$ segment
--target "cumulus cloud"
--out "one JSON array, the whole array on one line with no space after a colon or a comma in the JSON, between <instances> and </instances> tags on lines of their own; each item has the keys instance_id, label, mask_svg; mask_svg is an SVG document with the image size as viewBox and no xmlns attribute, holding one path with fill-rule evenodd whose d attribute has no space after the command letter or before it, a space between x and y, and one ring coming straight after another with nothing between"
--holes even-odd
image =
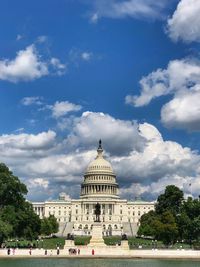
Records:
<instances>
[{"instance_id":1,"label":"cumulus cloud","mask_svg":"<svg viewBox=\"0 0 200 267\"><path fill-rule=\"evenodd\" d=\"M167 8L167 1L165 0L161 1L147 0L125 0L121 1L115 0L94 0L96 1L92 1L93 10L91 13L90 20L93 24L97 22L99 18L104 17L116 19L124 18L128 17L140 19L144 19L148 18L153 19L162 19L165 15L165 11Z\"/></svg>"},{"instance_id":2,"label":"cumulus cloud","mask_svg":"<svg viewBox=\"0 0 200 267\"><path fill-rule=\"evenodd\" d=\"M24 50L20 50L17 54L16 58L12 60L6 59L0 61L0 78L1 80L5 80L13 82L23 81L27 81L36 79L46 75L48 75L48 67L46 62L42 61L40 56L37 51L34 45L30 45Z\"/></svg>"},{"instance_id":3,"label":"cumulus cloud","mask_svg":"<svg viewBox=\"0 0 200 267\"><path fill-rule=\"evenodd\" d=\"M34 179L29 181L29 185L31 189L32 188L37 187L38 189L38 186L44 188L42 189L47 189L49 184L49 181L42 178L36 178Z\"/></svg>"},{"instance_id":4,"label":"cumulus cloud","mask_svg":"<svg viewBox=\"0 0 200 267\"><path fill-rule=\"evenodd\" d=\"M59 118L64 116L70 112L76 112L81 110L82 108L82 106L81 105L77 105L68 101L56 101L54 105L53 106L49 106L49 107L52 111L52 116L55 118Z\"/></svg>"},{"instance_id":5,"label":"cumulus cloud","mask_svg":"<svg viewBox=\"0 0 200 267\"><path fill-rule=\"evenodd\" d=\"M41 105L43 104L42 99L42 97L36 96L32 97L34 96L30 97L25 97L21 100L21 104L25 106L34 105Z\"/></svg>"},{"instance_id":6,"label":"cumulus cloud","mask_svg":"<svg viewBox=\"0 0 200 267\"><path fill-rule=\"evenodd\" d=\"M133 149L140 150L143 148L143 144L144 138L140 136L137 129L138 125L132 121L126 121L115 119L109 115L104 113L84 112L82 116L74 119L71 132L67 139L68 144L84 147L94 147L94 144L96 144L97 140L102 139L105 144L107 151L112 154L120 154L129 153Z\"/></svg>"},{"instance_id":7,"label":"cumulus cloud","mask_svg":"<svg viewBox=\"0 0 200 267\"><path fill-rule=\"evenodd\" d=\"M138 122L120 120L103 113L85 112L79 117L72 117L71 125L66 136L62 138L53 131L43 132L36 134L13 134L0 136L0 161L5 162L13 170L15 174L20 176L27 185L29 189L29 199L33 200L41 200L53 198L57 198L60 192L64 192L72 197L78 197L80 192L80 184L83 180L83 175L87 166L96 156L96 152L98 140L102 138L106 159L111 162L117 177L121 190L121 196L133 198L141 194L146 199L154 200L169 182L182 186L183 190L188 194L187 184L198 184L200 175L200 155L196 152L175 142L168 140L163 140L162 135L156 127L150 124L146 123L139 124ZM198 193L197 190L192 190L195 197Z\"/></svg>"},{"instance_id":8,"label":"cumulus cloud","mask_svg":"<svg viewBox=\"0 0 200 267\"><path fill-rule=\"evenodd\" d=\"M19 51L14 59L10 60L11 59L4 59L0 60L0 80L4 80L16 83L20 81L31 81L42 77L51 74L61 75L65 74L66 70L66 64L61 63L59 59L54 57L44 60L37 50L36 46L33 44L24 49Z\"/></svg>"},{"instance_id":9,"label":"cumulus cloud","mask_svg":"<svg viewBox=\"0 0 200 267\"><path fill-rule=\"evenodd\" d=\"M92 51L86 50L86 51L79 49L75 47L73 48L69 51L69 61L75 65L76 66L80 66L78 65L82 62L90 62L91 60L91 59L95 58L95 56Z\"/></svg>"},{"instance_id":10,"label":"cumulus cloud","mask_svg":"<svg viewBox=\"0 0 200 267\"><path fill-rule=\"evenodd\" d=\"M58 58L52 57L54 58L51 58L50 62L54 69L56 74L60 76L66 73L67 65L62 63L61 62Z\"/></svg>"},{"instance_id":11,"label":"cumulus cloud","mask_svg":"<svg viewBox=\"0 0 200 267\"><path fill-rule=\"evenodd\" d=\"M35 152L48 150L56 141L56 133L53 131L49 130L48 132L42 132L36 135L32 134L21 133L19 134L5 134L0 136L0 145L1 155L5 157L15 157L19 156L24 157L29 156L31 157Z\"/></svg>"},{"instance_id":12,"label":"cumulus cloud","mask_svg":"<svg viewBox=\"0 0 200 267\"><path fill-rule=\"evenodd\" d=\"M170 19L168 19L168 33L171 39L175 41L181 40L185 42L200 41L200 19L199 15L200 11L200 1L198 0L181 0L178 5L177 8L174 13Z\"/></svg>"},{"instance_id":13,"label":"cumulus cloud","mask_svg":"<svg viewBox=\"0 0 200 267\"><path fill-rule=\"evenodd\" d=\"M134 105L135 107L139 107L144 106L148 104L154 99L161 96L166 95L172 95L173 99L168 103L163 106L161 113L161 119L164 124L169 127L175 127L184 128L188 130L199 130L200 121L199 112L200 100L199 96L200 88L200 61L193 59L184 59L180 60L174 60L170 61L166 69L159 69L142 78L140 81L141 92L139 96L134 95L130 95L126 97L126 103Z\"/></svg>"},{"instance_id":14,"label":"cumulus cloud","mask_svg":"<svg viewBox=\"0 0 200 267\"><path fill-rule=\"evenodd\" d=\"M163 106L161 112L161 119L163 123L166 127L183 128L187 129L191 131L199 131L200 129L200 87L198 87L198 90L192 90L184 94L178 95L174 97L174 98Z\"/></svg>"},{"instance_id":15,"label":"cumulus cloud","mask_svg":"<svg viewBox=\"0 0 200 267\"><path fill-rule=\"evenodd\" d=\"M165 95L172 94L176 92L182 90L189 89L195 85L200 83L200 62L190 59L184 59L180 60L174 60L170 61L166 69L159 69L142 78L140 81L141 93L139 96L126 96L126 103L132 104L136 107L144 106L148 104L155 98Z\"/></svg>"}]
</instances>

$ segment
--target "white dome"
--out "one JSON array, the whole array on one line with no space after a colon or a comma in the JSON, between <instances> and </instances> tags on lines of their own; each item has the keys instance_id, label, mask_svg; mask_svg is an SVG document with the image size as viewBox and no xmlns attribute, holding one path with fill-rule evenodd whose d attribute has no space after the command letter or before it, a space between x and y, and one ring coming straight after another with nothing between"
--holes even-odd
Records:
<instances>
[{"instance_id":1,"label":"white dome","mask_svg":"<svg viewBox=\"0 0 200 267\"><path fill-rule=\"evenodd\" d=\"M87 168L86 173L86 174L89 173L98 173L102 172L104 173L106 173L104 172L109 173L113 174L113 170L111 165L108 161L103 158L102 154L98 154L98 155L95 160L90 163Z\"/></svg>"},{"instance_id":2,"label":"white dome","mask_svg":"<svg viewBox=\"0 0 200 267\"><path fill-rule=\"evenodd\" d=\"M101 146L101 139L99 142L99 146L97 150L97 156L88 166L84 176L84 180L81 186L81 198L96 198L98 197L103 198L101 197L108 198L119 198L118 193L118 185L116 181L116 176L114 173L111 165L108 161L103 158L103 150Z\"/></svg>"}]
</instances>

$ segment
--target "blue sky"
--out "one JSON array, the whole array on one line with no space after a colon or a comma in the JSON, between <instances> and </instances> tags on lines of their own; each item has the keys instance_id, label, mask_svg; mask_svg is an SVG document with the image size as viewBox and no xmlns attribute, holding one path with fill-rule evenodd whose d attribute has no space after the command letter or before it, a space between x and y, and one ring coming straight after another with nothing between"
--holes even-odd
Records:
<instances>
[{"instance_id":1,"label":"blue sky","mask_svg":"<svg viewBox=\"0 0 200 267\"><path fill-rule=\"evenodd\" d=\"M55 198L63 191L71 197L78 196L83 173L88 163L94 156L98 139L102 137L107 158L112 162L122 188L121 193L122 197L134 198L137 191L144 199L154 199L164 188L167 182L175 183L183 189L187 195L192 194L196 196L200 187L199 181L200 161L199 151L200 147L199 135L200 125L200 68L199 57L200 21L197 15L200 8L198 0L162 1L156 3L152 0L99 0L21 1L14 2L6 0L1 2L0 15L0 131L1 161L6 163L28 186L30 200L39 200ZM139 160L140 164L137 170L136 164ZM192 189L187 186L192 182ZM145 167L146 173L141 172Z\"/></svg>"}]
</instances>

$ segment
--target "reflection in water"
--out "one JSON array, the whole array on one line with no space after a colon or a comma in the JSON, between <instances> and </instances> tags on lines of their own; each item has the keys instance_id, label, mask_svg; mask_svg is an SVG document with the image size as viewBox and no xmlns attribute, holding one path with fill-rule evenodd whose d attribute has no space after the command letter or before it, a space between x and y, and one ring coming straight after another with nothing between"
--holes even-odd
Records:
<instances>
[{"instance_id":1,"label":"reflection in water","mask_svg":"<svg viewBox=\"0 0 200 267\"><path fill-rule=\"evenodd\" d=\"M54 259L56 258L48 259L15 259L0 259L0 267L200 267L200 261L182 260L157 260L123 259L74 259L76 258L68 259Z\"/></svg>"}]
</instances>

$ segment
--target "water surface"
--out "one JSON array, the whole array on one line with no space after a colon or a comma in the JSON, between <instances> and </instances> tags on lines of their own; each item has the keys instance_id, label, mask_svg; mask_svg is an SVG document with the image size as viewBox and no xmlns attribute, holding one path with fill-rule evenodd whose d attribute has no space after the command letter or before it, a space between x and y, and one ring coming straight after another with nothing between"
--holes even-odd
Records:
<instances>
[{"instance_id":1,"label":"water surface","mask_svg":"<svg viewBox=\"0 0 200 267\"><path fill-rule=\"evenodd\" d=\"M0 267L57 267L200 267L200 261L182 260L162 260L154 259L156 260L142 259L74 259L76 258L68 259L54 259L56 258L48 259L50 258L42 259L16 259L0 259Z\"/></svg>"}]
</instances>

